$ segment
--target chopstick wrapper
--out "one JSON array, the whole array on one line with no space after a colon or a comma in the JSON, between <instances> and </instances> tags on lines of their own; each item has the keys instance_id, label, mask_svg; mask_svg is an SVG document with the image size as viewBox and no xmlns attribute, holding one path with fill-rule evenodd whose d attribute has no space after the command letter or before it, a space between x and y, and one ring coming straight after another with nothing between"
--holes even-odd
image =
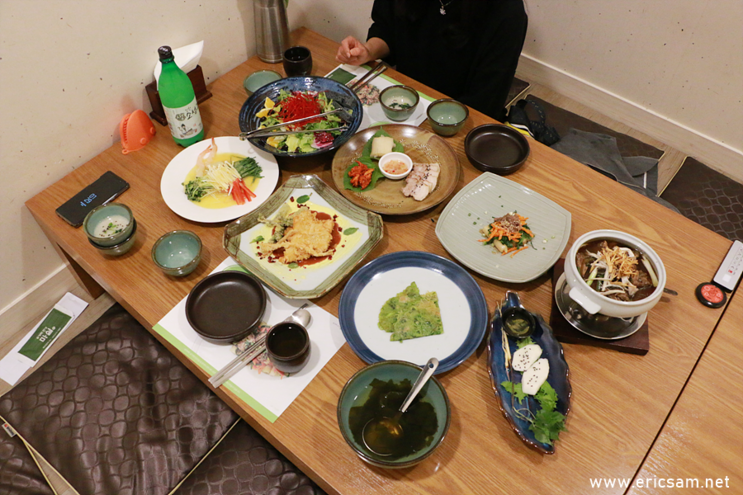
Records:
<instances>
[{"instance_id":1,"label":"chopstick wrapper","mask_svg":"<svg viewBox=\"0 0 743 495\"><path fill-rule=\"evenodd\" d=\"M87 302L68 292L46 315L37 326L24 337L0 362L0 378L13 386L30 368L36 364L54 342L88 306Z\"/></svg>"},{"instance_id":2,"label":"chopstick wrapper","mask_svg":"<svg viewBox=\"0 0 743 495\"><path fill-rule=\"evenodd\" d=\"M260 369L246 366L222 385L231 391L245 403L270 421L275 422L345 342L337 318L309 301L300 299L285 299L264 285L268 298L263 323L270 326L283 321L304 303L308 303L307 309L311 315L311 321L307 328L310 338L311 349L309 362L299 373L287 376L278 376L262 373ZM179 302L153 329L211 376L215 374L235 357L234 345L218 345L205 341L189 325L185 311L186 297ZM244 270L228 257L212 273L224 270Z\"/></svg>"},{"instance_id":3,"label":"chopstick wrapper","mask_svg":"<svg viewBox=\"0 0 743 495\"><path fill-rule=\"evenodd\" d=\"M325 76L347 85L352 81L363 76L370 68L369 66L355 66L342 63ZM380 103L376 102L371 105L363 105L363 116L359 131L363 130L377 123L390 123L389 119L385 115ZM435 99L420 92L418 92L420 99L415 112L407 120L393 123L418 126L427 120L427 108ZM380 92L388 87L402 84L385 74L381 74L370 82L369 84L378 88Z\"/></svg>"}]
</instances>

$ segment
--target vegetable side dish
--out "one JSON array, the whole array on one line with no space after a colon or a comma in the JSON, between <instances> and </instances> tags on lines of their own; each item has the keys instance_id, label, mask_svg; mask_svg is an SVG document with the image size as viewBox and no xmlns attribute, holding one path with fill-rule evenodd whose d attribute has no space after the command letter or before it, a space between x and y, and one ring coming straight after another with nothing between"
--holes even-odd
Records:
<instances>
[{"instance_id":1,"label":"vegetable side dish","mask_svg":"<svg viewBox=\"0 0 743 495\"><path fill-rule=\"evenodd\" d=\"M257 113L256 117L262 119L258 129L281 124L289 121L321 114L335 109L333 101L328 99L324 92L302 91L288 92L282 89L276 101L266 98L264 108ZM270 136L265 143L281 151L308 153L332 145L336 136L340 135L342 131L334 131L344 123L336 113L296 124L292 124L276 130L285 130L289 131L327 129L327 132L313 132L301 133L283 136Z\"/></svg>"},{"instance_id":2,"label":"vegetable side dish","mask_svg":"<svg viewBox=\"0 0 743 495\"><path fill-rule=\"evenodd\" d=\"M511 257L528 247L534 237L533 233L525 222L529 219L520 215L515 212L511 212L501 217L494 218L492 223L480 230L481 235L485 238L478 241L486 244L491 244L503 255L511 253Z\"/></svg>"},{"instance_id":3,"label":"vegetable side dish","mask_svg":"<svg viewBox=\"0 0 743 495\"><path fill-rule=\"evenodd\" d=\"M219 153L213 137L211 144L198 156L196 165L187 175L183 184L185 193L189 200L196 203L205 208L221 208L237 205L241 205L251 201L257 196L253 192L257 187L261 175L262 169L253 158L229 153Z\"/></svg>"},{"instance_id":4,"label":"vegetable side dish","mask_svg":"<svg viewBox=\"0 0 743 495\"><path fill-rule=\"evenodd\" d=\"M540 442L551 446L559 437L560 432L565 431L565 415L555 410L558 400L557 393L547 380L549 373L549 362L546 358L542 358L542 348L529 337L517 340L518 350L511 356L508 338L503 331L502 336L502 346L505 357L506 371L511 380L501 382L501 386L510 393L512 409L516 417L529 423L529 429L534 432L535 439ZM514 378L512 372L521 372L521 380L517 382ZM529 397L534 397L530 405Z\"/></svg>"},{"instance_id":5,"label":"vegetable side dish","mask_svg":"<svg viewBox=\"0 0 743 495\"><path fill-rule=\"evenodd\" d=\"M431 292L421 295L415 282L412 282L406 289L388 300L381 308L378 325L380 329L392 333L390 340L403 342L403 340L429 336L443 333L443 327L436 292Z\"/></svg>"}]
</instances>

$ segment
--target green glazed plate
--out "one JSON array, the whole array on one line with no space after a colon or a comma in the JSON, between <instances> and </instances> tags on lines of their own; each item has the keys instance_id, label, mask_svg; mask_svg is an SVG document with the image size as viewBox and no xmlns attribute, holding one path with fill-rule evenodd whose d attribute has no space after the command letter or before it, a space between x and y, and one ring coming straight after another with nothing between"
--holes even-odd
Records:
<instances>
[{"instance_id":1,"label":"green glazed plate","mask_svg":"<svg viewBox=\"0 0 743 495\"><path fill-rule=\"evenodd\" d=\"M227 225L224 232L223 245L227 251L238 264L256 276L277 293L290 299L311 299L321 297L343 280L367 255L383 237L382 217L352 204L315 175L298 175L292 177L257 209ZM330 259L310 266L285 265L278 262L271 263L257 256L256 239L262 237L267 240L271 232L259 219L272 219L283 205L292 202L306 203L311 209L337 216L336 222L342 230L340 246Z\"/></svg>"},{"instance_id":2,"label":"green glazed plate","mask_svg":"<svg viewBox=\"0 0 743 495\"><path fill-rule=\"evenodd\" d=\"M455 195L440 216L436 226L436 235L445 249L461 263L476 272L492 279L512 283L525 283L537 278L551 268L560 257L567 244L571 229L571 214L553 201L515 182L491 173L486 172L468 184ZM479 230L491 223L494 218L502 216L514 210L528 219L527 224L535 236L531 247L513 255L496 253L493 246L478 242L482 237Z\"/></svg>"}]
</instances>

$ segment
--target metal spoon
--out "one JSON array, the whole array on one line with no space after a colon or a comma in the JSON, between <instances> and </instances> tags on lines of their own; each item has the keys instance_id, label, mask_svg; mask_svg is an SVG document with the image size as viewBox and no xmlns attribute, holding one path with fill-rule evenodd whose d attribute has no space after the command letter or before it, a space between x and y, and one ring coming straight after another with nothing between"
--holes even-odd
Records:
<instances>
[{"instance_id":1,"label":"metal spoon","mask_svg":"<svg viewBox=\"0 0 743 495\"><path fill-rule=\"evenodd\" d=\"M366 423L362 432L362 436L364 443L369 450L374 453L381 456L388 456L394 453L394 448L404 434L403 429L399 422L403 413L405 413L412 402L430 378L434 373L438 366L439 362L436 358L431 358L424 366L421 372L406 398L394 417L373 418Z\"/></svg>"},{"instance_id":2,"label":"metal spoon","mask_svg":"<svg viewBox=\"0 0 743 495\"><path fill-rule=\"evenodd\" d=\"M243 351L236 357L208 380L216 389L233 376L244 366L251 362L265 350L265 334L249 347ZM309 311L304 308L308 305L304 304L283 321L288 322L294 322L306 328L311 320L311 315Z\"/></svg>"}]
</instances>

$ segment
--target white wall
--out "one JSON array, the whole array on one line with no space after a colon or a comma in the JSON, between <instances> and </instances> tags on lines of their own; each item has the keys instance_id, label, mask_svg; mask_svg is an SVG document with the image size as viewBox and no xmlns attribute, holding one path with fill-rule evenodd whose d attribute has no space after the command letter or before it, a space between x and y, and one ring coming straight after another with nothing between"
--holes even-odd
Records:
<instances>
[{"instance_id":1,"label":"white wall","mask_svg":"<svg viewBox=\"0 0 743 495\"><path fill-rule=\"evenodd\" d=\"M526 0L529 17L529 29L518 74L530 81L540 83L621 121L693 156L743 182L743 77L743 3L739 0L568 0ZM348 34L366 37L372 0L352 0L343 3L331 0L292 0L292 18L338 42Z\"/></svg>"},{"instance_id":2,"label":"white wall","mask_svg":"<svg viewBox=\"0 0 743 495\"><path fill-rule=\"evenodd\" d=\"M23 202L118 141L118 123L123 115L137 108L150 110L143 87L152 80L157 47L165 43L175 47L203 39L206 43L202 65L208 80L228 71L254 53L252 0L130 0L125 3L95 0L0 0L0 205L0 312L61 266L60 260L26 209ZM743 172L743 102L743 28L743 3L738 0L623 0L617 3L603 0L527 1L531 20L523 59L535 74L580 101L583 94L592 94L596 107L615 100L632 109L631 116L640 128L646 120L656 122L658 134L679 129L685 132L669 136L677 147L698 151L693 139L701 140L703 153L731 158L720 160L730 173ZM338 41L348 34L365 37L372 0L291 0L289 10L291 27L304 25Z\"/></svg>"},{"instance_id":3,"label":"white wall","mask_svg":"<svg viewBox=\"0 0 743 495\"><path fill-rule=\"evenodd\" d=\"M208 80L233 68L255 52L252 0L171 0L114 2L94 0L0 0L0 205L0 312L61 265L61 261L25 207L25 201L119 140L118 124L122 116L138 108L151 110L143 87L152 81L157 47L166 44L176 47L205 39L205 51L201 63Z\"/></svg>"}]
</instances>

